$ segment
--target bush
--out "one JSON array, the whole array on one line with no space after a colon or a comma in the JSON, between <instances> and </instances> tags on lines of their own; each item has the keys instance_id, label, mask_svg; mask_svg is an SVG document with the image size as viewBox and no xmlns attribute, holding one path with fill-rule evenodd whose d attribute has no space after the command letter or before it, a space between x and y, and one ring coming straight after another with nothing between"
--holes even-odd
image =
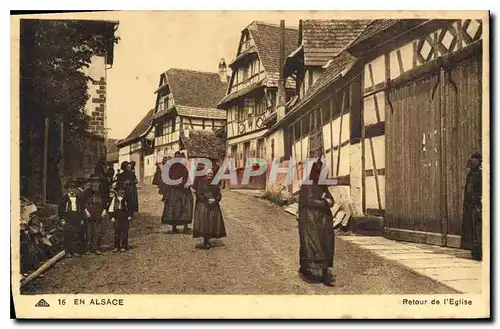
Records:
<instances>
[{"instance_id":1,"label":"bush","mask_svg":"<svg viewBox=\"0 0 500 329\"><path fill-rule=\"evenodd\" d=\"M264 193L264 197L268 200L281 206L293 203L294 200L291 194L287 190L286 186L284 186L277 184L279 185L273 185L266 187L266 189Z\"/></svg>"}]
</instances>

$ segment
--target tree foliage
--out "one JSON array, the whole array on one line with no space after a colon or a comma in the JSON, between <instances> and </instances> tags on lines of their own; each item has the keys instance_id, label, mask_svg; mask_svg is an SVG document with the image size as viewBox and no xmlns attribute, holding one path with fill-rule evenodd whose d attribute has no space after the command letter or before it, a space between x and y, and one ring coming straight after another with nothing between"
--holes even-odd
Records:
<instances>
[{"instance_id":1,"label":"tree foliage","mask_svg":"<svg viewBox=\"0 0 500 329\"><path fill-rule=\"evenodd\" d=\"M22 42L31 42L28 56L24 57L26 61L22 65L22 69L29 91L23 95L31 111L40 111L51 118L63 119L70 130L86 129L87 119L84 109L89 96L87 90L88 83L90 78L85 75L84 68L89 67L93 56L105 53L108 48L119 41L114 35L114 25L96 21L70 20L29 20L21 23L29 25L31 40L25 40L27 36L22 38Z\"/></svg>"}]
</instances>

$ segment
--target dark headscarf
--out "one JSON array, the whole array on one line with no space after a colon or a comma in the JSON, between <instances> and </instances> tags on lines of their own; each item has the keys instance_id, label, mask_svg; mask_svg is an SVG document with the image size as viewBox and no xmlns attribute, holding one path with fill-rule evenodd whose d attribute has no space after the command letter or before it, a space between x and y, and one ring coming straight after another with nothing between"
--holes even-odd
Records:
<instances>
[{"instance_id":1,"label":"dark headscarf","mask_svg":"<svg viewBox=\"0 0 500 329\"><path fill-rule=\"evenodd\" d=\"M121 164L120 169L121 167L121 170L125 171L127 166L128 166L129 162L127 161L123 161Z\"/></svg>"}]
</instances>

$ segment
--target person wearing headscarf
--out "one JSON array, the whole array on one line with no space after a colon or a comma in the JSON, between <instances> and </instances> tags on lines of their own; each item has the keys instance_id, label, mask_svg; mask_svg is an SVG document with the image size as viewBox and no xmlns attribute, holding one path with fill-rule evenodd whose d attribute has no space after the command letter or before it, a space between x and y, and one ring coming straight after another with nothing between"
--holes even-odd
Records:
<instances>
[{"instance_id":1,"label":"person wearing headscarf","mask_svg":"<svg viewBox=\"0 0 500 329\"><path fill-rule=\"evenodd\" d=\"M189 173L185 161L185 155L180 152L176 152L174 156L177 160L183 160L184 163L177 162L172 164L169 169L169 175L171 180L176 180L180 179L180 183L173 185L167 186L168 194L166 197L165 205L162 217L162 223L168 225L172 225L172 233L178 233L177 226L180 225L184 225L184 231L187 232L189 231L188 225L192 222L193 206L193 196L190 187L186 186L188 181Z\"/></svg>"},{"instance_id":2,"label":"person wearing headscarf","mask_svg":"<svg viewBox=\"0 0 500 329\"><path fill-rule=\"evenodd\" d=\"M328 286L333 285L333 276L331 269L333 266L334 246L333 223L333 217L330 209L333 204L333 198L326 185L320 185L319 180L322 167L322 162L319 160L314 163L309 177L313 184L302 184L299 193L299 215L298 219L300 247L299 258L300 256L300 266L299 273L304 281L309 282L321 282Z\"/></svg>"},{"instance_id":3,"label":"person wearing headscarf","mask_svg":"<svg viewBox=\"0 0 500 329\"><path fill-rule=\"evenodd\" d=\"M470 158L467 163L469 170L466 180L464 195L463 216L461 238L461 248L464 249L471 250L472 258L476 260L482 260L482 171L481 167L482 163L482 157L480 153L475 153Z\"/></svg>"},{"instance_id":4,"label":"person wearing headscarf","mask_svg":"<svg viewBox=\"0 0 500 329\"><path fill-rule=\"evenodd\" d=\"M212 184L214 173L212 169L208 169L204 177L201 177L197 182L196 187L196 200L194 213L193 230L193 238L203 238L203 247L208 250L211 246L210 239L215 238L221 238L227 236L223 218L219 203L222 198L220 184Z\"/></svg>"},{"instance_id":5,"label":"person wearing headscarf","mask_svg":"<svg viewBox=\"0 0 500 329\"><path fill-rule=\"evenodd\" d=\"M139 210L138 192L137 187L138 181L133 171L132 172L132 167L130 163L124 160L121 165L122 172L117 176L117 181L116 185L124 187L126 192L125 192L128 204L128 209L133 213L137 213Z\"/></svg>"},{"instance_id":6,"label":"person wearing headscarf","mask_svg":"<svg viewBox=\"0 0 500 329\"><path fill-rule=\"evenodd\" d=\"M165 163L172 157L165 157L167 156L163 157L162 162L160 162L156 163L156 170L155 174L153 178L152 184L157 186L158 188L158 193L163 196L162 197L162 202L166 202L166 194L168 194L168 189L167 185L163 182L162 174L162 170Z\"/></svg>"}]
</instances>

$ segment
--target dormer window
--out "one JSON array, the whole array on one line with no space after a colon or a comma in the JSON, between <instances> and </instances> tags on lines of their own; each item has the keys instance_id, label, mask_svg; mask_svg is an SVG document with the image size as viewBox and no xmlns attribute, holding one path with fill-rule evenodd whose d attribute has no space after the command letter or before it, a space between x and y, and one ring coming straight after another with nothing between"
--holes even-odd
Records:
<instances>
[{"instance_id":1,"label":"dormer window","mask_svg":"<svg viewBox=\"0 0 500 329\"><path fill-rule=\"evenodd\" d=\"M244 52L244 51L253 46L253 39L250 38L248 34L244 34L241 43L241 48L240 53Z\"/></svg>"}]
</instances>

